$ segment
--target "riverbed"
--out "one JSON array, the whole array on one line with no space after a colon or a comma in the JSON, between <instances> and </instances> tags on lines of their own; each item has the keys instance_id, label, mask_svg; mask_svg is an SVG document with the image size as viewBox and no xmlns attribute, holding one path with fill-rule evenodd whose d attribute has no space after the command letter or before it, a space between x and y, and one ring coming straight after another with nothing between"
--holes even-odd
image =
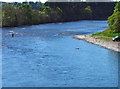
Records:
<instances>
[{"instance_id":1,"label":"riverbed","mask_svg":"<svg viewBox=\"0 0 120 89\"><path fill-rule=\"evenodd\" d=\"M72 37L75 35L89 34L93 33L100 32L108 28L107 21L101 20L103 21L86 21L82 20L84 21L67 22L63 23L56 23L37 25L21 27L9 28L3 28L2 49L2 65L3 73L2 71L3 77L2 79L3 83L3 87L47 87L81 87L116 87L118 84L118 52L112 51L99 46L88 43L82 40L73 39ZM12 39L11 33L14 33L14 37Z\"/></svg>"}]
</instances>

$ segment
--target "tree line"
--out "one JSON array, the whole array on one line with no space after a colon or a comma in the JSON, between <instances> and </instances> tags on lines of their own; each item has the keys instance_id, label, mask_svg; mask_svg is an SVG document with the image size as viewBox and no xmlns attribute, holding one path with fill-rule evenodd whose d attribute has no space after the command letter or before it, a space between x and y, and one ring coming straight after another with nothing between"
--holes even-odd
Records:
<instances>
[{"instance_id":1,"label":"tree line","mask_svg":"<svg viewBox=\"0 0 120 89\"><path fill-rule=\"evenodd\" d=\"M65 21L69 21L80 20L107 20L107 18L111 15L112 15L114 8L116 4L116 2L46 2L45 5L47 5L53 8L59 7L64 12L63 16L64 14L63 18Z\"/></svg>"},{"instance_id":2,"label":"tree line","mask_svg":"<svg viewBox=\"0 0 120 89\"><path fill-rule=\"evenodd\" d=\"M2 26L5 27L11 27L27 25L44 24L42 23L59 22L73 21L82 20L91 20L106 19L113 13L114 7L116 3L115 2L107 3L103 2L105 3L91 2L47 2L44 4L40 2L32 2L26 3L28 2L19 3L15 2L17 3L4 3L2 8L3 12L2 15Z\"/></svg>"},{"instance_id":3,"label":"tree line","mask_svg":"<svg viewBox=\"0 0 120 89\"><path fill-rule=\"evenodd\" d=\"M19 6L12 5L12 4L5 3L2 8L2 26L5 27L13 27L17 26L30 25L45 23L48 22L46 23L51 22L55 22L59 20L60 21L61 21L62 15L62 10L58 7L54 8L54 9L49 6L45 6L38 8L40 9L35 9L33 6L28 3L19 5Z\"/></svg>"}]
</instances>

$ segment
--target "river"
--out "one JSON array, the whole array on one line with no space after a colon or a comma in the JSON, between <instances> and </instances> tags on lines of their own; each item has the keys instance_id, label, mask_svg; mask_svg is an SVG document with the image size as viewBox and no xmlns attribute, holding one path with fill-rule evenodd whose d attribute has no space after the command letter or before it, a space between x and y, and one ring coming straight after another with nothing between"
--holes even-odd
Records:
<instances>
[{"instance_id":1,"label":"river","mask_svg":"<svg viewBox=\"0 0 120 89\"><path fill-rule=\"evenodd\" d=\"M99 32L104 30L108 28L107 21L102 20L102 21L87 21L82 20L84 21L67 22L63 23L57 23L45 24L29 26L12 28L4 28L2 29L3 33L2 40L3 41L2 46L2 54L3 58L2 62L2 66L3 72L2 70L3 77L2 79L3 83L3 87L12 87L10 86L19 87L46 87L44 86L53 87L87 87L116 87L118 84L118 52L117 52L103 48L99 46L88 43L82 40L73 39L72 37L75 35L88 34ZM13 38L11 36L11 31L15 34Z\"/></svg>"}]
</instances>

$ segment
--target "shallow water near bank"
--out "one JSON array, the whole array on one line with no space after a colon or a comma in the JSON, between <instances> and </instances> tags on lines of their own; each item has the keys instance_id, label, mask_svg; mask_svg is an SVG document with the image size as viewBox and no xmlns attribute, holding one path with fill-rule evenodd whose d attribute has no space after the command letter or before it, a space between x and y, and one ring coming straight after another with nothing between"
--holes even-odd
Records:
<instances>
[{"instance_id":1,"label":"shallow water near bank","mask_svg":"<svg viewBox=\"0 0 120 89\"><path fill-rule=\"evenodd\" d=\"M68 87L66 86L73 87L116 87L118 84L118 52L113 51L106 49L103 48L99 46L91 44L81 40L73 39L72 36L74 35L89 34L102 31L108 28L107 23L107 21L77 21L75 22L55 23L30 26L15 28L3 28L3 39L2 48L3 52L2 54L3 58L2 62L3 72L3 87L8 87L12 86L17 87L47 87L45 86L52 87ZM13 38L11 36L11 31L15 34Z\"/></svg>"}]
</instances>

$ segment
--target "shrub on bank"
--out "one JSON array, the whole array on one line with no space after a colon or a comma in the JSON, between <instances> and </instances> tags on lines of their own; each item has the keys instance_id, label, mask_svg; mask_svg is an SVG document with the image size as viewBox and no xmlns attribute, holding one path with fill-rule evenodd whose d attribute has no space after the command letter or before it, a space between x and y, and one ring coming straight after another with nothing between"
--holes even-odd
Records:
<instances>
[{"instance_id":1,"label":"shrub on bank","mask_svg":"<svg viewBox=\"0 0 120 89\"><path fill-rule=\"evenodd\" d=\"M107 20L108 24L108 25L110 29L109 29L111 33L120 33L120 2L118 2L115 7L114 14L113 12L112 16L108 17L108 22Z\"/></svg>"}]
</instances>

